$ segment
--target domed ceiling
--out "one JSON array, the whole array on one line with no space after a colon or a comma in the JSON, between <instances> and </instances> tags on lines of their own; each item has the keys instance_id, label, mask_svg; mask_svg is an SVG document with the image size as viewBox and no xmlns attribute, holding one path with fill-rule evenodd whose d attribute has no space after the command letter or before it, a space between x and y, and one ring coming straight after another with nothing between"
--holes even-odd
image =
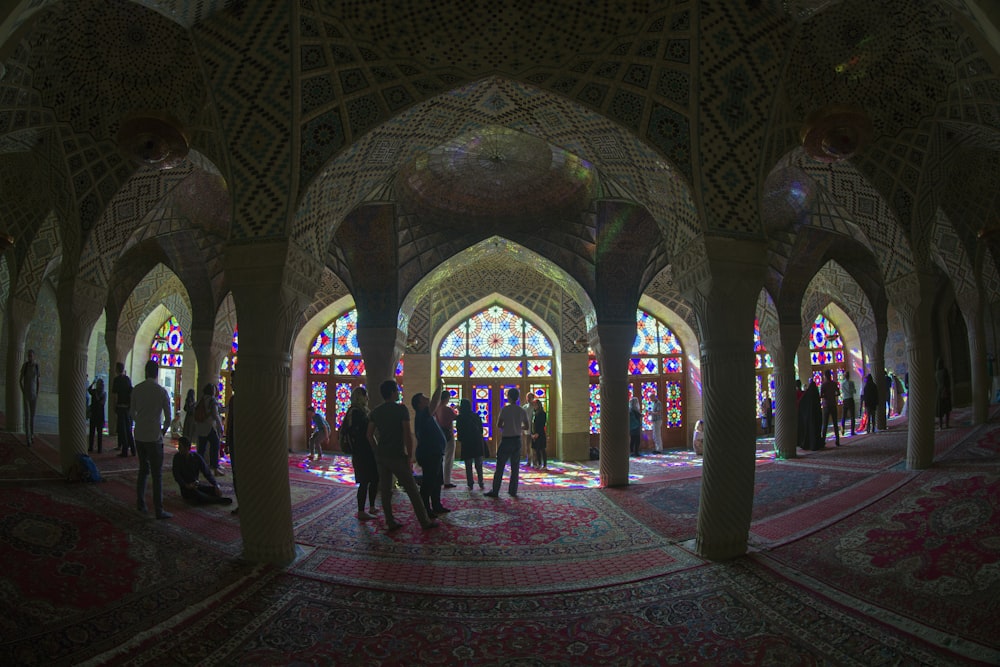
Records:
<instances>
[{"instance_id":1,"label":"domed ceiling","mask_svg":"<svg viewBox=\"0 0 1000 667\"><path fill-rule=\"evenodd\" d=\"M506 226L523 226L575 217L588 206L596 184L596 171L591 164L568 152L535 137L499 126L491 126L460 136L427 152L399 171L395 181L395 195L405 211L444 224L461 226L470 223L502 223Z\"/></svg>"}]
</instances>

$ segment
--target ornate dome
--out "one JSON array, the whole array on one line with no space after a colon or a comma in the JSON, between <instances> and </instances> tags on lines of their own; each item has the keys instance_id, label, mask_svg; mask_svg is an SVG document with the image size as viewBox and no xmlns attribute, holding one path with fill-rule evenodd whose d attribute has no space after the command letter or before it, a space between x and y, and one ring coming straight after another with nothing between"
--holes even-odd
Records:
<instances>
[{"instance_id":1,"label":"ornate dome","mask_svg":"<svg viewBox=\"0 0 1000 667\"><path fill-rule=\"evenodd\" d=\"M583 210L588 204L596 179L596 171L591 164L568 152L529 135L506 128L491 126L458 137L429 151L399 171L395 183L396 195L406 211L450 224L491 221L509 224L525 224L557 218L561 213Z\"/></svg>"}]
</instances>

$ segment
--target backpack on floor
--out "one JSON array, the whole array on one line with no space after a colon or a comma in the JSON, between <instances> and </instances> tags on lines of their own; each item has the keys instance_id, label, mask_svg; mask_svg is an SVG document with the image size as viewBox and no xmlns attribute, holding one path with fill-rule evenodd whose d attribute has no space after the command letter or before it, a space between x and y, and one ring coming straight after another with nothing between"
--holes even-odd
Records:
<instances>
[{"instance_id":1,"label":"backpack on floor","mask_svg":"<svg viewBox=\"0 0 1000 667\"><path fill-rule=\"evenodd\" d=\"M104 481L93 459L87 454L82 453L78 455L80 470L80 477L81 481L95 483Z\"/></svg>"}]
</instances>

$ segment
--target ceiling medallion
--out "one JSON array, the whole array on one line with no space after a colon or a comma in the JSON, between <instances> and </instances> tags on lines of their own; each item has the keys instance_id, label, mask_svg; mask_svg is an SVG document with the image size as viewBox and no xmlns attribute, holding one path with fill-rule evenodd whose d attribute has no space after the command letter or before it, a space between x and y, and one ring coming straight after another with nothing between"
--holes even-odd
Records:
<instances>
[{"instance_id":1,"label":"ceiling medallion","mask_svg":"<svg viewBox=\"0 0 1000 667\"><path fill-rule=\"evenodd\" d=\"M873 128L870 116L862 108L851 105L830 105L812 112L806 120L800 133L803 148L808 155L815 160L828 163L838 162L855 156L872 140Z\"/></svg>"},{"instance_id":2,"label":"ceiling medallion","mask_svg":"<svg viewBox=\"0 0 1000 667\"><path fill-rule=\"evenodd\" d=\"M118 133L117 142L120 150L134 164L155 169L169 169L179 166L188 154L189 146L188 139L185 132L178 121L167 113L150 111L140 111L127 115L122 121Z\"/></svg>"}]
</instances>

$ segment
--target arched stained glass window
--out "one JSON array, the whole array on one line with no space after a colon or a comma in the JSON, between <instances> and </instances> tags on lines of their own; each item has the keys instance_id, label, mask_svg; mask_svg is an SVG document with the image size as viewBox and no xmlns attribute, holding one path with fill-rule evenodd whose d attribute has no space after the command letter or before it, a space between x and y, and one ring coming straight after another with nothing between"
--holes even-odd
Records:
<instances>
[{"instance_id":1,"label":"arched stained glass window","mask_svg":"<svg viewBox=\"0 0 1000 667\"><path fill-rule=\"evenodd\" d=\"M759 321L755 319L754 324L755 377L756 381L756 407L758 424L763 415L763 402L766 397L774 398L774 379L772 358L761 340Z\"/></svg>"},{"instance_id":2,"label":"arched stained glass window","mask_svg":"<svg viewBox=\"0 0 1000 667\"><path fill-rule=\"evenodd\" d=\"M829 318L821 313L814 322L809 335L809 342L812 371L812 376L818 388L825 380L826 371L831 369L838 384L844 382L846 375L846 365L845 348L840 332Z\"/></svg>"},{"instance_id":3,"label":"arched stained glass window","mask_svg":"<svg viewBox=\"0 0 1000 667\"><path fill-rule=\"evenodd\" d=\"M528 391L541 401L547 410L551 432L554 415L549 411L550 383L553 372L553 347L551 341L533 323L497 304L474 315L450 331L443 337L439 346L439 371L452 398L451 403L456 408L461 398L469 398L484 422L484 437L490 438L495 417L505 401L505 391L511 387L518 387L522 399Z\"/></svg>"},{"instance_id":4,"label":"arched stained glass window","mask_svg":"<svg viewBox=\"0 0 1000 667\"><path fill-rule=\"evenodd\" d=\"M314 339L310 350L308 374L309 380L309 402L318 411L324 414L338 429L343 416L350 404L350 395L354 387L364 385L365 365L357 337L357 309L352 309L337 317L323 328ZM403 362L402 357L395 368L396 381L402 386Z\"/></svg>"},{"instance_id":5,"label":"arched stained glass window","mask_svg":"<svg viewBox=\"0 0 1000 667\"><path fill-rule=\"evenodd\" d=\"M651 415L653 402L660 399L663 408L664 444L685 446L684 421L684 367L683 350L674 332L665 324L641 308L637 311L636 335L628 368L630 391L630 396L640 396L643 406L643 431L651 431L653 427ZM600 433L600 399L599 384L596 380L600 375L600 368L595 354L590 351L589 372L592 378L590 390L590 431L593 438Z\"/></svg>"},{"instance_id":6,"label":"arched stained glass window","mask_svg":"<svg viewBox=\"0 0 1000 667\"><path fill-rule=\"evenodd\" d=\"M177 368L183 366L184 337L180 326L176 318L172 316L163 323L154 338L150 350L150 358L162 367Z\"/></svg>"}]
</instances>

